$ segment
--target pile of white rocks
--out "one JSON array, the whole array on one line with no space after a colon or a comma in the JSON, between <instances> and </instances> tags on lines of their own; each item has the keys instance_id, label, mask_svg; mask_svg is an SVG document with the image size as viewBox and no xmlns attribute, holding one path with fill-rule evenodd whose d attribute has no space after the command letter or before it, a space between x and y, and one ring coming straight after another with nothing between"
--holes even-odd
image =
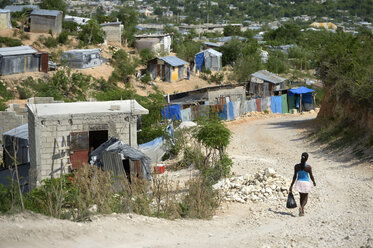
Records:
<instances>
[{"instance_id":1,"label":"pile of white rocks","mask_svg":"<svg viewBox=\"0 0 373 248\"><path fill-rule=\"evenodd\" d=\"M222 194L223 199L227 201L232 201L244 203L249 202L256 202L272 200L282 200L286 199L288 193L288 189L290 185L290 181L285 179L281 176L276 174L275 170L272 168L267 168L260 171L253 175L247 175L222 179L212 187L216 190L219 190Z\"/></svg>"}]
</instances>

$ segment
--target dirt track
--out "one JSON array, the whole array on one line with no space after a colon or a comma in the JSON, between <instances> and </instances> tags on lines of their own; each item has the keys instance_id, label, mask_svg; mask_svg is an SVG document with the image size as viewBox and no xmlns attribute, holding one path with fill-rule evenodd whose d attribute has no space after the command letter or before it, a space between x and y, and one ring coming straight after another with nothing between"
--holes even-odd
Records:
<instances>
[{"instance_id":1,"label":"dirt track","mask_svg":"<svg viewBox=\"0 0 373 248\"><path fill-rule=\"evenodd\" d=\"M229 127L234 133L228 152L234 161L233 171L237 174L255 173L259 168L274 167L279 174L291 178L294 163L298 163L300 155L304 150L310 153L309 163L313 166L317 186L311 193L304 217L297 217L297 210L287 210L285 204L261 203L240 204L235 203L223 206L212 220L181 220L171 221L129 214L100 216L88 223L75 223L32 214L21 214L13 216L0 216L0 247L373 247L373 200L372 189L373 171L372 164L364 164L325 153L323 149L308 142L302 134L302 130L315 115L291 116L249 121L244 120L237 123L230 123Z\"/></svg>"}]
</instances>

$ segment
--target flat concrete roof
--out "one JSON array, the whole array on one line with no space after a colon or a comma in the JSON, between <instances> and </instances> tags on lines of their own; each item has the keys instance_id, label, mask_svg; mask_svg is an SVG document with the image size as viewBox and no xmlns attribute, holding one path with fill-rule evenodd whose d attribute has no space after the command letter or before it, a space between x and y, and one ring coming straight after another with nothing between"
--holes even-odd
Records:
<instances>
[{"instance_id":1,"label":"flat concrete roof","mask_svg":"<svg viewBox=\"0 0 373 248\"><path fill-rule=\"evenodd\" d=\"M94 114L105 113L125 113L137 115L147 114L150 112L143 107L135 100L120 100L116 101L89 102L56 103L42 104L27 104L27 107L33 112L34 116L41 117L64 115Z\"/></svg>"}]
</instances>

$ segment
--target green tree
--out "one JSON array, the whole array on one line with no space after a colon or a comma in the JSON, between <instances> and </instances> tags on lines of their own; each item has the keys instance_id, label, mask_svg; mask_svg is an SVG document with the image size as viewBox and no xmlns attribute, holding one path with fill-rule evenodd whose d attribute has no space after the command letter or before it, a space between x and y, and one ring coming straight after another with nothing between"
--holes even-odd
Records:
<instances>
[{"instance_id":1,"label":"green tree","mask_svg":"<svg viewBox=\"0 0 373 248\"><path fill-rule=\"evenodd\" d=\"M135 8L129 7L122 7L124 8L120 8L118 12L113 13L113 14L117 19L123 23L124 27L123 37L127 44L131 46L134 46L135 39L134 36L136 32L137 31L136 26L138 22L138 13Z\"/></svg>"},{"instance_id":2,"label":"green tree","mask_svg":"<svg viewBox=\"0 0 373 248\"><path fill-rule=\"evenodd\" d=\"M193 62L194 60L195 54L199 52L200 51L201 43L193 41L187 41L175 47L175 50L177 54L177 56L183 59L188 62Z\"/></svg>"},{"instance_id":3,"label":"green tree","mask_svg":"<svg viewBox=\"0 0 373 248\"><path fill-rule=\"evenodd\" d=\"M93 19L89 21L88 21L86 25L83 26L81 32L79 32L78 39L85 44L99 44L104 42L104 33L101 27L97 22L97 21Z\"/></svg>"},{"instance_id":4,"label":"green tree","mask_svg":"<svg viewBox=\"0 0 373 248\"><path fill-rule=\"evenodd\" d=\"M141 62L142 64L146 64L146 62L154 58L155 58L155 53L151 50L148 48L144 48L146 49L141 50L139 54L141 58Z\"/></svg>"},{"instance_id":5,"label":"green tree","mask_svg":"<svg viewBox=\"0 0 373 248\"><path fill-rule=\"evenodd\" d=\"M41 9L58 10L63 11L64 15L66 13L67 7L67 6L64 0L42 0L39 6L40 6Z\"/></svg>"},{"instance_id":6,"label":"green tree","mask_svg":"<svg viewBox=\"0 0 373 248\"><path fill-rule=\"evenodd\" d=\"M240 26L236 26L228 25L224 27L223 32L224 36L240 36L241 34L241 28Z\"/></svg>"},{"instance_id":7,"label":"green tree","mask_svg":"<svg viewBox=\"0 0 373 248\"><path fill-rule=\"evenodd\" d=\"M114 54L112 58L112 64L115 68L112 74L109 79L109 82L113 83L118 82L122 82L126 85L129 81L131 76L135 73L135 68L136 70L137 63L130 58L126 52L122 49L121 49L114 53Z\"/></svg>"}]
</instances>

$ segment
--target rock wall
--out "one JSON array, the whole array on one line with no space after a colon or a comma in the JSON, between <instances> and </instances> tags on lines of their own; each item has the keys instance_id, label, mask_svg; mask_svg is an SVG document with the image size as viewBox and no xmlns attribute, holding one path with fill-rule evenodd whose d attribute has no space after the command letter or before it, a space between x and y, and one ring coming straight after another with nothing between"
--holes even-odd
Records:
<instances>
[{"instance_id":1,"label":"rock wall","mask_svg":"<svg viewBox=\"0 0 373 248\"><path fill-rule=\"evenodd\" d=\"M337 99L332 95L332 90L326 89L326 93L322 103L320 111L317 118L320 120L325 118L329 119L331 118L335 119L342 118L347 118L354 121L360 127L369 131L373 131L373 109L368 107L363 106L357 107L352 104L351 100L347 98L343 99Z\"/></svg>"}]
</instances>

